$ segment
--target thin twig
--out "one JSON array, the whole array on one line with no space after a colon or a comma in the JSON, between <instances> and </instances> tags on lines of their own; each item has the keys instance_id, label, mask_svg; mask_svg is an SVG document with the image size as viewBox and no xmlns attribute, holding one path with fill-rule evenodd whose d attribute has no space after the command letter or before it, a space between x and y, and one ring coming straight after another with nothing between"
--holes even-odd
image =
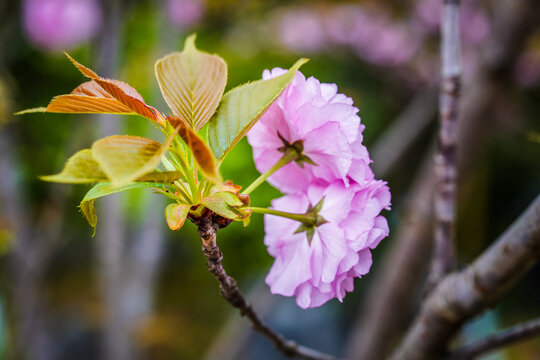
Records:
<instances>
[{"instance_id":1,"label":"thin twig","mask_svg":"<svg viewBox=\"0 0 540 360\"><path fill-rule=\"evenodd\" d=\"M451 270L455 262L455 251L454 247L457 167L457 161L456 157L457 151L459 97L460 93L461 74L459 28L459 0L444 0L441 23L442 44L441 49L441 82L439 103L440 111L440 121L438 137L438 148L435 157L435 167L436 183L434 197L434 239L433 260L428 281L428 287L432 287L447 273Z\"/></svg>"},{"instance_id":2,"label":"thin twig","mask_svg":"<svg viewBox=\"0 0 540 360\"><path fill-rule=\"evenodd\" d=\"M241 315L247 317L255 330L267 337L275 346L280 352L289 357L296 357L314 360L334 360L334 357L300 345L293 341L285 339L282 335L278 333L269 327L264 322L253 309L239 290L236 281L225 273L222 263L223 256L216 242L217 232L219 226L212 220L212 216L209 215L204 217L192 220L196 223L198 229L198 233L202 240L202 249L203 253L207 259L207 265L208 269L215 277L220 285L220 293L231 305L239 310Z\"/></svg>"},{"instance_id":3,"label":"thin twig","mask_svg":"<svg viewBox=\"0 0 540 360\"><path fill-rule=\"evenodd\" d=\"M499 348L513 344L513 343L526 340L532 337L540 335L540 317L517 325L507 329L503 330L496 334L485 338L464 346L454 351L448 356L446 360L470 360L482 354L493 351Z\"/></svg>"},{"instance_id":4,"label":"thin twig","mask_svg":"<svg viewBox=\"0 0 540 360\"><path fill-rule=\"evenodd\" d=\"M458 273L453 273L445 277L436 287L425 301L419 314L402 343L393 355L392 360L418 360L439 359L445 355L447 344L466 321L492 306L540 260L540 194L532 203L504 233L466 269Z\"/></svg>"}]
</instances>

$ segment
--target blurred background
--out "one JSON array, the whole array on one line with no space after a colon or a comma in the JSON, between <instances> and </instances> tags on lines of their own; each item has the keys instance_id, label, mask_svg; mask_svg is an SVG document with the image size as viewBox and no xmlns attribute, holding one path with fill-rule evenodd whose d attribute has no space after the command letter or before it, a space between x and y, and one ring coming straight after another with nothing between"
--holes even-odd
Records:
<instances>
[{"instance_id":1,"label":"blurred background","mask_svg":"<svg viewBox=\"0 0 540 360\"><path fill-rule=\"evenodd\" d=\"M300 310L291 299L271 295L263 281L273 259L265 251L262 216L255 215L248 229L236 222L218 234L224 256L224 265L260 313L274 328L302 343L336 355L375 360L384 357L396 343L421 302L426 266L429 262L431 231L431 162L436 126L440 0L397 1L160 0L0 0L0 359L283 359L219 296L218 285L206 269L194 225L188 224L179 232L169 231L162 215L167 201L147 191L135 191L98 200L98 230L96 238L76 207L89 187L39 182L38 175L57 173L70 155L103 136L113 134L156 136L146 119L134 117L38 114L13 117L15 111L45 105L53 96L67 93L85 80L61 52L66 51L102 76L123 80L137 89L148 103L168 113L154 77L153 62L169 52L180 50L186 36L196 31L198 48L221 55L228 63L228 88L259 78L265 68L290 67L299 56L312 58L301 71L324 82L337 83L340 91L353 98L365 126L364 139L374 161L372 165L377 176L388 181L393 197L393 210L387 213L392 235L375 250L371 274L355 282L356 289L341 305L336 299L317 309ZM464 76L460 152L459 204L457 233L460 268L470 262L503 231L540 191L540 8L535 0L490 1L463 0L461 15ZM538 265L499 305L464 329L456 343L472 340L540 314L540 269ZM223 163L223 176L245 187L258 176L245 139ZM540 340L514 346L485 359L540 359ZM254 205L266 206L280 193L266 184L252 195Z\"/></svg>"}]
</instances>

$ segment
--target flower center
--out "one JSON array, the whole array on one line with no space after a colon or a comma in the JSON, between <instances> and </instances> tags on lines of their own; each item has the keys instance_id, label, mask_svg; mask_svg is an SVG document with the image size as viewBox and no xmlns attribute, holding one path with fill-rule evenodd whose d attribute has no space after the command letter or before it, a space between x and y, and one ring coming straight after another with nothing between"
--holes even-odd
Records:
<instances>
[{"instance_id":1,"label":"flower center","mask_svg":"<svg viewBox=\"0 0 540 360\"><path fill-rule=\"evenodd\" d=\"M302 152L304 149L303 140L297 140L291 143L287 140L278 132L277 135L284 145L277 150L286 155L291 154L297 155L294 161L298 164L297 165L303 168L305 162L315 166L317 165L315 162Z\"/></svg>"}]
</instances>

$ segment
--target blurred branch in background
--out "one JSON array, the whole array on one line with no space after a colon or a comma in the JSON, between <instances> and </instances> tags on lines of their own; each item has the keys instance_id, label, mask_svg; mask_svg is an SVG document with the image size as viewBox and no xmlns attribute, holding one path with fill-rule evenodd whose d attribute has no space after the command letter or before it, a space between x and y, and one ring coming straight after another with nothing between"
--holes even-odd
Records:
<instances>
[{"instance_id":1,"label":"blurred branch in background","mask_svg":"<svg viewBox=\"0 0 540 360\"><path fill-rule=\"evenodd\" d=\"M30 213L25 205L25 200L20 197L25 193L21 187L22 182L18 178L19 174L16 167L17 157L14 152L13 134L7 126L0 130L0 213L7 221L7 231L11 232L13 247L11 251L10 262L12 307L14 311L15 326L15 353L31 360L44 360L55 359L55 351L47 326L47 311L40 288L45 269L51 254L51 248L47 249L51 244L52 239L39 236L39 230L33 228Z\"/></svg>"},{"instance_id":2,"label":"blurred branch in background","mask_svg":"<svg viewBox=\"0 0 540 360\"><path fill-rule=\"evenodd\" d=\"M122 195L105 197L101 202L99 211L101 220L97 235L98 259L101 264L100 273L106 309L105 328L105 359L124 360L138 358L140 349L136 347L134 337L137 329L152 312L153 302L154 286L164 244L163 224L161 215L162 211L162 201L150 193L140 200L146 204L142 220L131 231L127 231L127 214L122 212ZM105 24L100 37L97 64L98 72L104 76L113 78L119 66L120 34L125 16L130 10L122 0L103 1L106 17ZM120 133L121 120L113 115L101 115L99 121L99 132L101 137ZM133 238L128 242L128 236Z\"/></svg>"},{"instance_id":3,"label":"blurred branch in background","mask_svg":"<svg viewBox=\"0 0 540 360\"><path fill-rule=\"evenodd\" d=\"M458 0L444 0L441 18L441 82L439 92L439 125L437 151L434 157L434 168L436 179L434 198L434 220L433 237L434 243L432 261L427 285L428 289L432 287L446 274L454 268L456 259L455 248L456 207L458 170L457 169L457 143L459 123L459 113L462 69L461 60L460 23L460 5Z\"/></svg>"},{"instance_id":4,"label":"blurred branch in background","mask_svg":"<svg viewBox=\"0 0 540 360\"><path fill-rule=\"evenodd\" d=\"M391 349L401 334L405 330L412 315L418 307L419 293L426 267L424 259L428 257L430 245L429 222L431 215L430 206L420 204L430 204L433 181L428 179L425 174L432 174L433 170L426 171L424 167L417 176L409 196L411 206L407 206L402 210L406 217L400 221L392 239L392 247L375 275L349 339L348 357L354 359L382 359ZM484 57L479 69L471 79L465 79L458 144L459 171L464 179L472 170L475 159L489 137L489 131L495 131L490 115L493 110L492 105L501 94L508 90L508 78L512 65L516 60L533 27L538 26L538 12L533 9L539 4L529 0L503 2L497 9L497 22L490 41L483 50ZM424 163L431 162L432 155L428 155Z\"/></svg>"},{"instance_id":5,"label":"blurred branch in background","mask_svg":"<svg viewBox=\"0 0 540 360\"><path fill-rule=\"evenodd\" d=\"M383 178L387 176L395 166L403 157L405 153L418 139L422 132L424 132L435 116L437 112L437 98L435 89L431 88L427 88L418 92L402 111L385 132L378 138L371 151L373 163L372 166L373 170L378 176Z\"/></svg>"},{"instance_id":6,"label":"blurred branch in background","mask_svg":"<svg viewBox=\"0 0 540 360\"><path fill-rule=\"evenodd\" d=\"M124 279L126 251L126 223L121 208L122 195L104 197L98 205L101 221L97 228L96 241L100 280L104 304L104 340L103 358L107 360L128 360L133 358L135 350L132 342L129 323L124 305L125 285ZM120 36L123 17L122 0L117 0L111 1L102 1L105 15L104 25L99 36L99 42L97 46L96 69L104 77L113 78L118 68ZM120 119L114 115L99 115L98 132L100 137L118 134L120 129Z\"/></svg>"},{"instance_id":7,"label":"blurred branch in background","mask_svg":"<svg viewBox=\"0 0 540 360\"><path fill-rule=\"evenodd\" d=\"M467 320L491 307L535 265L540 259L540 194L515 222L497 239L495 243L482 254L469 266L461 272L450 274L441 281L422 305L421 311L402 343L391 358L397 360L408 360L439 359L445 352L449 341Z\"/></svg>"},{"instance_id":8,"label":"blurred branch in background","mask_svg":"<svg viewBox=\"0 0 540 360\"><path fill-rule=\"evenodd\" d=\"M51 318L43 291L45 276L53 256L64 241L61 233L65 228L65 211L72 189L59 185L49 185L43 207L36 213L27 206L28 200L24 195L28 193L24 188L25 182L20 178L21 174L19 158L15 151L17 137L14 131L16 123L4 126L0 131L0 216L6 219L7 229L11 234L13 243L10 254L12 303L15 313L15 337L18 347L16 351L31 359L56 359L58 349L52 338L52 332L49 328ZM69 152L78 147L87 129L82 126L74 131L66 151Z\"/></svg>"},{"instance_id":9,"label":"blurred branch in background","mask_svg":"<svg viewBox=\"0 0 540 360\"><path fill-rule=\"evenodd\" d=\"M470 360L482 354L485 354L496 350L502 347L507 346L521 341L525 341L535 336L540 336L540 319L538 318L514 326L510 328L503 330L496 334L466 345L451 352L447 359L448 360Z\"/></svg>"},{"instance_id":10,"label":"blurred branch in background","mask_svg":"<svg viewBox=\"0 0 540 360\"><path fill-rule=\"evenodd\" d=\"M14 322L13 342L10 349L12 356L34 360L57 359L57 348L50 330L50 313L43 291L43 281L52 257L62 241L61 232L64 222L64 212L71 189L56 185L47 186L46 205L37 212L29 204L27 182L22 179L21 162L17 150L21 146L17 142L17 123L3 124L13 119L10 99L13 95L7 93L13 89L5 87L0 99L0 173L0 227L10 244L8 259L8 307L12 309ZM16 2L0 2L0 48L5 49L8 42L13 40L18 10ZM80 132L76 132L72 138L69 148L78 146ZM0 75L4 72L3 66L9 53L1 53L0 58Z\"/></svg>"}]
</instances>

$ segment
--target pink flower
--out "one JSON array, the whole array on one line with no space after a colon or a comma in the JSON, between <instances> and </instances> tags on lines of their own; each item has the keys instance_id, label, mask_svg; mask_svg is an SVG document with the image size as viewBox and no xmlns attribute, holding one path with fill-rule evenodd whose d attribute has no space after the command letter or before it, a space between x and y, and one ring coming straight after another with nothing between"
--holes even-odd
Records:
<instances>
[{"instance_id":1,"label":"pink flower","mask_svg":"<svg viewBox=\"0 0 540 360\"><path fill-rule=\"evenodd\" d=\"M266 279L272 293L287 296L296 296L296 303L303 308L317 307L335 297L341 302L346 293L353 290L355 277L360 277L368 273L372 263L370 248L375 248L382 239L387 236L389 231L386 219L379 214L384 208L388 209L390 204L390 192L384 182L374 180L361 185L356 183L346 187L343 182L338 181L331 184L319 183L311 184L305 193L284 196L272 202L273 208L286 212L305 213L310 204L315 205L324 197L323 206L319 213L328 222L315 228L311 242L305 233L294 233L300 227L298 222L280 217L265 214L265 226L266 232L265 243L270 254L275 257L275 261Z\"/></svg>"},{"instance_id":2,"label":"pink flower","mask_svg":"<svg viewBox=\"0 0 540 360\"><path fill-rule=\"evenodd\" d=\"M297 304L302 308L317 307L335 297L341 302L346 293L353 290L353 279L368 274L371 264L371 251L388 233L387 220L379 213L390 206L390 192L384 181L375 180L369 165L371 161L367 150L362 144L362 132L364 128L350 98L338 93L336 84L324 84L313 78L307 79L299 72L291 84L247 135L252 148L258 171L265 172L280 160L288 149L295 148L306 161L289 163L268 178L269 182L288 195L272 201L273 209L291 213L321 216L324 221L305 224L286 218L265 214L265 244L275 261L266 279L272 293L296 297ZM263 73L263 79L279 76L286 70L274 69ZM321 209L316 206L324 198Z\"/></svg>"},{"instance_id":3,"label":"pink flower","mask_svg":"<svg viewBox=\"0 0 540 360\"><path fill-rule=\"evenodd\" d=\"M26 0L23 7L24 27L27 35L34 44L49 51L56 51L68 49L88 40L98 32L102 19L102 13L99 4L96 0Z\"/></svg>"},{"instance_id":4,"label":"pink flower","mask_svg":"<svg viewBox=\"0 0 540 360\"><path fill-rule=\"evenodd\" d=\"M339 179L348 185L351 167L356 161L370 162L367 151L354 151L361 148L361 132L365 126L360 124L360 119L357 115L358 109L351 105L353 100L337 92L337 85L321 83L313 77L307 79L299 71L291 84L265 114L247 135L248 140L252 147L256 166L260 172L264 172L274 165L284 154L279 149L286 145L285 141L290 144L301 141L304 153L315 165L305 162L301 165L293 162L285 166L269 177L269 182L284 193L292 193L305 190L310 183L317 179L332 182ZM273 78L285 72L285 70L277 68L263 73L263 79Z\"/></svg>"}]
</instances>

